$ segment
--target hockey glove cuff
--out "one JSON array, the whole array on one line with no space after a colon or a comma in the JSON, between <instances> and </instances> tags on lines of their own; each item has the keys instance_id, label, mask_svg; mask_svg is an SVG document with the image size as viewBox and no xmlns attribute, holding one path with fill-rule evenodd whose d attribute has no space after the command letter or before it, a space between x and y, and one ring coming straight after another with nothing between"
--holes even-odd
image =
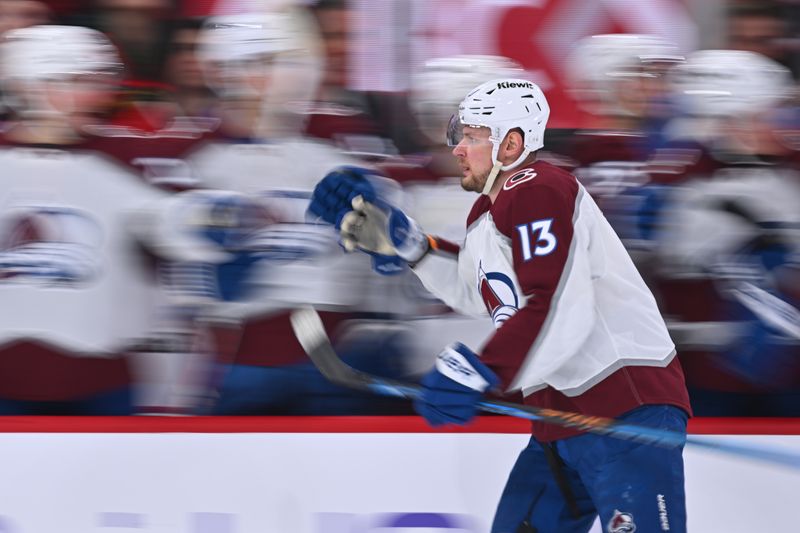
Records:
<instances>
[{"instance_id":1,"label":"hockey glove cuff","mask_svg":"<svg viewBox=\"0 0 800 533\"><path fill-rule=\"evenodd\" d=\"M356 196L352 202L352 211L347 212L342 218L340 226L340 235L342 244L347 251L361 250L369 253L387 256L396 256L407 262L418 262L428 250L429 245L427 237L416 222L398 209L379 200L372 202L367 201L361 196Z\"/></svg>"},{"instance_id":2,"label":"hockey glove cuff","mask_svg":"<svg viewBox=\"0 0 800 533\"><path fill-rule=\"evenodd\" d=\"M439 354L434 368L420 381L423 387L421 397L414 402L415 409L433 428L447 423L463 425L470 421L476 415L479 402L483 397L485 391L497 387L500 382L499 378L485 365L480 360L477 355L461 343L454 343L446 348Z\"/></svg>"}]
</instances>

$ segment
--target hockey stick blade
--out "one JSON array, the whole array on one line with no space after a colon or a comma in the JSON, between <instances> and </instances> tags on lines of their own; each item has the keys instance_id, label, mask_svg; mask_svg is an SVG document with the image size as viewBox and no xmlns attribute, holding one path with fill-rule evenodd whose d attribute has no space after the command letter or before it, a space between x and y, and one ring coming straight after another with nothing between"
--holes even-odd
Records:
<instances>
[{"instance_id":1,"label":"hockey stick blade","mask_svg":"<svg viewBox=\"0 0 800 533\"><path fill-rule=\"evenodd\" d=\"M482 411L531 420L539 421L616 438L669 448L680 447L686 443L743 457L760 460L800 469L800 456L780 450L726 442L710 438L686 437L681 433L628 423L618 420L487 399L477 403ZM416 399L422 394L421 386L367 374L351 367L341 360L331 344L318 313L313 308L305 307L292 312L291 321L294 332L304 350L326 379L341 386L369 391L383 395Z\"/></svg>"}]
</instances>

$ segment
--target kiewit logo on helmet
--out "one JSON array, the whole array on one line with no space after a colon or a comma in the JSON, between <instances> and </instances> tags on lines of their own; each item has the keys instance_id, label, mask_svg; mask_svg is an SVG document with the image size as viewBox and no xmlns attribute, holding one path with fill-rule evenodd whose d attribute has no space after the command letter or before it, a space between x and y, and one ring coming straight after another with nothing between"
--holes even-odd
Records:
<instances>
[{"instance_id":1,"label":"kiewit logo on helmet","mask_svg":"<svg viewBox=\"0 0 800 533\"><path fill-rule=\"evenodd\" d=\"M535 87L533 83L529 82L501 82L497 84L497 89L514 88L525 88L534 89Z\"/></svg>"}]
</instances>

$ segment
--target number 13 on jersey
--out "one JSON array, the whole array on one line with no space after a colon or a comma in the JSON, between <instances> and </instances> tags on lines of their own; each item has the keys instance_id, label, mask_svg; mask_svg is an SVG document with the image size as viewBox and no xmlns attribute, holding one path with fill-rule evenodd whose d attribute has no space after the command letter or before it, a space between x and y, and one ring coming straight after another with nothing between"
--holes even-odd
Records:
<instances>
[{"instance_id":1,"label":"number 13 on jersey","mask_svg":"<svg viewBox=\"0 0 800 533\"><path fill-rule=\"evenodd\" d=\"M544 219L516 226L516 228L519 233L522 253L524 261L530 260L535 256L544 256L549 254L554 251L557 245L557 240L554 234L550 230L553 219Z\"/></svg>"}]
</instances>

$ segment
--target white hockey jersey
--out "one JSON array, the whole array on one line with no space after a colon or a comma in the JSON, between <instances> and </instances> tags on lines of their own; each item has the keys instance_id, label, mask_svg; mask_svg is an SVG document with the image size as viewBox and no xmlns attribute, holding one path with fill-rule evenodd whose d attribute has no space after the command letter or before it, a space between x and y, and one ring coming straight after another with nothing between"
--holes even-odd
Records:
<instances>
[{"instance_id":1,"label":"white hockey jersey","mask_svg":"<svg viewBox=\"0 0 800 533\"><path fill-rule=\"evenodd\" d=\"M0 148L1 183L0 206L0 346L21 339L32 340L54 346L63 351L102 356L120 353L134 340L146 336L152 327L158 298L158 290L152 270L147 267L131 234L128 215L140 208L150 209L166 195L104 156L90 152L14 147Z\"/></svg>"},{"instance_id":2,"label":"white hockey jersey","mask_svg":"<svg viewBox=\"0 0 800 533\"><path fill-rule=\"evenodd\" d=\"M653 297L621 243L593 200L574 177L545 162L535 162L508 178L494 203L485 195L477 200L468 219L466 241L457 254L430 253L413 269L428 289L452 307L468 314L489 315L498 329L481 351L481 358L497 373L509 390L520 390L527 396L549 386L570 397L581 395L622 367L668 367L676 352ZM672 384L677 404L682 386L682 376Z\"/></svg>"},{"instance_id":3,"label":"white hockey jersey","mask_svg":"<svg viewBox=\"0 0 800 533\"><path fill-rule=\"evenodd\" d=\"M241 324L241 337L234 343L217 341L218 346L231 345L221 350L232 350L230 358L240 364L275 366L306 361L306 355L294 336L289 320L289 311L299 304L312 304L323 312L323 320L331 331L353 312L386 315L407 312L403 308L408 299L403 297L404 284L401 276L380 276L373 274L370 256L359 253L346 254L338 244L336 232L331 226L307 221L305 213L314 187L329 172L340 166L363 165L325 144L298 138L258 144L210 143L192 154L187 160L201 186L214 189L231 190L259 199L275 220L263 229L252 242L252 248L261 259L254 263L247 274L247 286L234 298L222 299L203 316L218 330L221 323Z\"/></svg>"},{"instance_id":4,"label":"white hockey jersey","mask_svg":"<svg viewBox=\"0 0 800 533\"><path fill-rule=\"evenodd\" d=\"M386 313L402 312L392 295L402 290L403 285L396 277L374 276L369 257L362 254L345 254L337 244L333 229L324 225L306 223L306 210L314 187L327 173L338 167L364 165L326 144L301 138L254 144L209 143L187 158L193 173L202 187L240 192L260 199L275 216L276 223L267 228L262 237L263 241L281 242L288 246L308 243L307 253L292 261L264 262L260 279L252 285L258 290L249 297L254 306L237 306L248 316L263 314L265 310L275 310L310 303L326 308L356 308L360 311Z\"/></svg>"}]
</instances>

